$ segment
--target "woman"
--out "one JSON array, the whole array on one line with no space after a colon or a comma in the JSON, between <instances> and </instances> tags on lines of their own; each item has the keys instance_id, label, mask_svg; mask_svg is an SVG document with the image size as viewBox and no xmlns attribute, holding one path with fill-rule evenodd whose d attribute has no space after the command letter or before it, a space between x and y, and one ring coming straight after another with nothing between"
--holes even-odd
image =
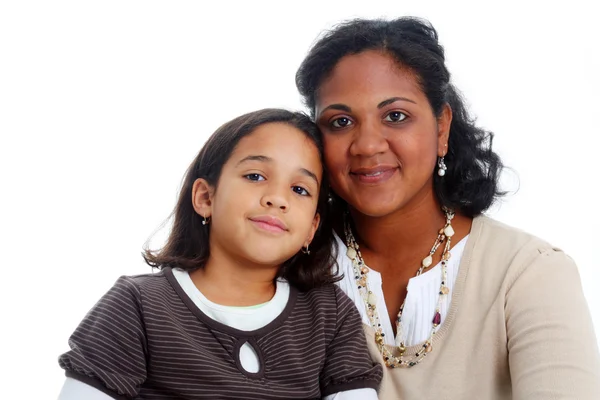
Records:
<instances>
[{"instance_id":1,"label":"woman","mask_svg":"<svg viewBox=\"0 0 600 400\"><path fill-rule=\"evenodd\" d=\"M353 300L361 313L373 356L386 366L379 397L383 399L600 399L600 359L589 312L582 291L576 265L562 251L537 238L482 215L501 194L497 181L503 165L491 148L492 134L475 126L451 81L436 31L430 24L413 18L390 20L357 20L341 25L321 38L310 51L297 72L296 83L323 134L327 167L335 194L334 209L339 211L337 231L341 248L338 264L345 277L339 284Z\"/></svg>"}]
</instances>

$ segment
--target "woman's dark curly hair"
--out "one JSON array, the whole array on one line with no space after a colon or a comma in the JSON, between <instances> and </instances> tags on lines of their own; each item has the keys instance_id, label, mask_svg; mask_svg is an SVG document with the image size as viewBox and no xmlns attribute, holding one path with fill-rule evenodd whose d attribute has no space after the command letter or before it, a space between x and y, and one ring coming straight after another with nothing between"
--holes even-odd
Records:
<instances>
[{"instance_id":1,"label":"woman's dark curly hair","mask_svg":"<svg viewBox=\"0 0 600 400\"><path fill-rule=\"evenodd\" d=\"M174 220L172 229L164 247L156 251L146 248L142 255L147 264L155 268L176 267L190 271L204 267L210 255L209 241L210 235L210 224L203 225L201 216L194 210L192 202L192 188L195 181L201 177L218 191L218 185L223 167L242 138L251 135L259 126L269 123L284 123L301 131L317 147L324 169L323 156L323 145L319 130L306 114L279 109L264 109L240 116L224 124L212 134L188 169L186 173L176 206L173 212ZM300 290L307 290L340 280L334 268L337 249L327 204L329 191L327 172L323 170L316 213L320 214L320 224L311 243L310 254L305 254L300 251L282 265L277 276L283 278Z\"/></svg>"},{"instance_id":2,"label":"woman's dark curly hair","mask_svg":"<svg viewBox=\"0 0 600 400\"><path fill-rule=\"evenodd\" d=\"M505 194L500 190L498 180L503 167L500 157L492 149L493 133L476 126L474 119L470 117L463 100L457 90L450 82L450 74L445 64L444 50L438 41L438 34L430 22L412 17L403 17L392 20L373 20L357 19L343 23L327 33L316 42L302 63L296 74L296 85L313 117L320 84L326 79L340 59L347 55L355 54L370 50L380 50L391 56L401 66L409 69L415 73L422 90L426 96L435 115L439 117L446 103L451 107L453 115L450 130L448 150L445 160L448 168L443 178L434 173L434 190L440 204L472 217L486 211L497 198Z\"/></svg>"}]
</instances>

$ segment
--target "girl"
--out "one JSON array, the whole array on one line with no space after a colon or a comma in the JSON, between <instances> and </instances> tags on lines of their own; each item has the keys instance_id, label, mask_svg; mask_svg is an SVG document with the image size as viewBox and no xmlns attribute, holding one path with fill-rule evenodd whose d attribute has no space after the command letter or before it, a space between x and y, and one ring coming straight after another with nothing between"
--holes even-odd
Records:
<instances>
[{"instance_id":1,"label":"girl","mask_svg":"<svg viewBox=\"0 0 600 400\"><path fill-rule=\"evenodd\" d=\"M241 116L225 124L212 135L189 168L174 213L174 225L165 247L157 252L145 250L144 257L149 265L160 269L160 273L120 278L83 320L70 339L71 350L61 356L59 362L68 377L59 399L200 399L293 399L376 399L376 389L381 378L381 368L370 360L357 311L351 301L334 284L332 244L333 238L326 214L327 182L321 162L322 148L317 129L307 116L278 109L266 109Z\"/></svg>"}]
</instances>

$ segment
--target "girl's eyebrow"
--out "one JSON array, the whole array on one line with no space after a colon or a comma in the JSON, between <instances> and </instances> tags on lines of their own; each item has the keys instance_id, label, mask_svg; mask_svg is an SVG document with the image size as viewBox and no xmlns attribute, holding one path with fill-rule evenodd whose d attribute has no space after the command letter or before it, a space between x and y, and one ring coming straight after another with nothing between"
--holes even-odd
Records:
<instances>
[{"instance_id":1,"label":"girl's eyebrow","mask_svg":"<svg viewBox=\"0 0 600 400\"><path fill-rule=\"evenodd\" d=\"M304 168L301 168L299 169L302 174L311 178L319 185L319 182L317 176L312 172Z\"/></svg>"},{"instance_id":2,"label":"girl's eyebrow","mask_svg":"<svg viewBox=\"0 0 600 400\"><path fill-rule=\"evenodd\" d=\"M266 162L268 163L274 160L270 157L262 155L250 155L245 157L236 164L236 167L245 162L253 161ZM318 185L320 184L316 174L307 169L303 168L299 168L300 173L313 179Z\"/></svg>"},{"instance_id":3,"label":"girl's eyebrow","mask_svg":"<svg viewBox=\"0 0 600 400\"><path fill-rule=\"evenodd\" d=\"M261 155L250 155L245 157L236 164L236 167L245 162L252 161L269 162L273 161L273 159L267 156Z\"/></svg>"}]
</instances>

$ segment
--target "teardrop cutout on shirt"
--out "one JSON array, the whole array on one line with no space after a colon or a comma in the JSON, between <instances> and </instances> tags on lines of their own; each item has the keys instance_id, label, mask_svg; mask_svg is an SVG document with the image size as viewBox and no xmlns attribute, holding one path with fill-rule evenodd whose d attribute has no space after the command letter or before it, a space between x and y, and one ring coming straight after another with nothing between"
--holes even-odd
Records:
<instances>
[{"instance_id":1,"label":"teardrop cutout on shirt","mask_svg":"<svg viewBox=\"0 0 600 400\"><path fill-rule=\"evenodd\" d=\"M245 375L254 378L261 378L264 374L264 363L261 351L256 342L253 340L240 339L236 344L233 349L235 361L238 368Z\"/></svg>"}]
</instances>

